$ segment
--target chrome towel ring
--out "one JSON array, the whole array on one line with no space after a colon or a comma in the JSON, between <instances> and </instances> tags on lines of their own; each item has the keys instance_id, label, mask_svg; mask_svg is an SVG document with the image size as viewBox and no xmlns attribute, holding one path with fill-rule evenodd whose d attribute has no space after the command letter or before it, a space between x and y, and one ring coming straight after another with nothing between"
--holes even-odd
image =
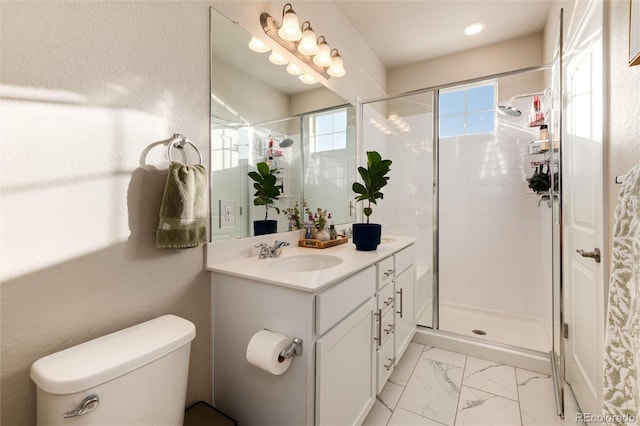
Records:
<instances>
[{"instance_id":1,"label":"chrome towel ring","mask_svg":"<svg viewBox=\"0 0 640 426\"><path fill-rule=\"evenodd\" d=\"M202 165L202 157L196 145L191 142L188 138L180 134L174 134L172 139L168 145L168 155L169 161L173 162L172 158L171 153L172 148L183 149L186 144L191 145L196 152L198 156L199 160L199 164Z\"/></svg>"}]
</instances>

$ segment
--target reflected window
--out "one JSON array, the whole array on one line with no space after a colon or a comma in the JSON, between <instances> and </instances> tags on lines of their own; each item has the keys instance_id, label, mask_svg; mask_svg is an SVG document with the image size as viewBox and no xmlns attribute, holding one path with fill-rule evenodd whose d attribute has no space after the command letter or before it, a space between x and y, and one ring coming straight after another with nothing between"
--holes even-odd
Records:
<instances>
[{"instance_id":1,"label":"reflected window","mask_svg":"<svg viewBox=\"0 0 640 426\"><path fill-rule=\"evenodd\" d=\"M310 148L311 152L321 152L346 149L347 143L347 111L345 107L344 109L335 110L330 112L316 114L310 118Z\"/></svg>"},{"instance_id":2,"label":"reflected window","mask_svg":"<svg viewBox=\"0 0 640 426\"><path fill-rule=\"evenodd\" d=\"M478 86L468 86L464 88L449 91L445 90L440 91L439 98L439 137L448 137L495 132L495 83Z\"/></svg>"}]
</instances>

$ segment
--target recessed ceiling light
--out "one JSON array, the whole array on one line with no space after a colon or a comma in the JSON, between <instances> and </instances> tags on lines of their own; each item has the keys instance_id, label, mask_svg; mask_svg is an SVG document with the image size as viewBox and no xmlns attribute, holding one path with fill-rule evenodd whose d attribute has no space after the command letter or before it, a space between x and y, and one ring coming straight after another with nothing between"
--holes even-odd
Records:
<instances>
[{"instance_id":1,"label":"recessed ceiling light","mask_svg":"<svg viewBox=\"0 0 640 426\"><path fill-rule=\"evenodd\" d=\"M474 35L480 33L485 27L485 25L481 23L474 23L467 26L463 29L463 33L466 35Z\"/></svg>"}]
</instances>

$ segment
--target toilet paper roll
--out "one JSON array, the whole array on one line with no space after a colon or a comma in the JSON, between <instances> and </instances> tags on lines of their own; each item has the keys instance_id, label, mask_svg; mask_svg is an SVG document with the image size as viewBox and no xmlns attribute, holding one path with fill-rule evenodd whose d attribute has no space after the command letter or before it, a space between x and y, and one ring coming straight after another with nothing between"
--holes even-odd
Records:
<instances>
[{"instance_id":1,"label":"toilet paper roll","mask_svg":"<svg viewBox=\"0 0 640 426\"><path fill-rule=\"evenodd\" d=\"M292 338L267 330L262 330L255 333L249 341L246 352L246 358L248 362L274 375L281 375L288 369L292 361L292 357L285 359L279 355L282 350L288 348L292 342Z\"/></svg>"}]
</instances>

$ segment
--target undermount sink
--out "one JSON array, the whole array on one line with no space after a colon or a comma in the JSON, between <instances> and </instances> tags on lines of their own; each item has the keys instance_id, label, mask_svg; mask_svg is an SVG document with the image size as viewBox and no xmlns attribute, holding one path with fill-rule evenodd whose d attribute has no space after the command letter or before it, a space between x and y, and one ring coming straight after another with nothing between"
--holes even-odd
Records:
<instances>
[{"instance_id":1,"label":"undermount sink","mask_svg":"<svg viewBox=\"0 0 640 426\"><path fill-rule=\"evenodd\" d=\"M278 259L272 262L270 266L276 271L291 272L308 272L330 268L338 265L344 261L339 257L330 255L314 254L310 254L308 255L296 255L284 258Z\"/></svg>"}]
</instances>

